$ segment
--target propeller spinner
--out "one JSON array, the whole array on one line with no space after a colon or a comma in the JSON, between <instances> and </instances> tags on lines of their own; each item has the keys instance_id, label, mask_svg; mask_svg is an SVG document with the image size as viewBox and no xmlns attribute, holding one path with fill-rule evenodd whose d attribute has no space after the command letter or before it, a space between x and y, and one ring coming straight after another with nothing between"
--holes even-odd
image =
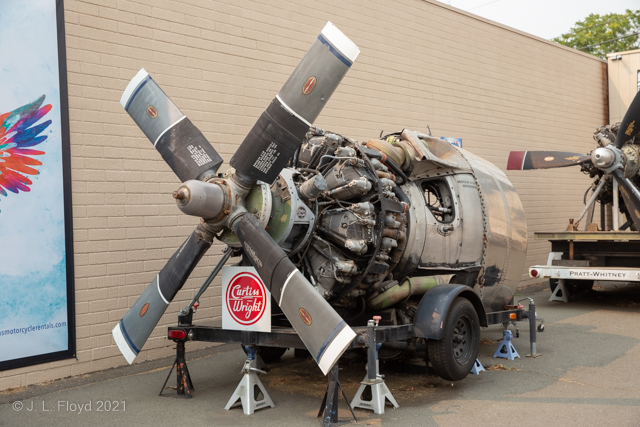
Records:
<instances>
[{"instance_id":1,"label":"propeller spinner","mask_svg":"<svg viewBox=\"0 0 640 427\"><path fill-rule=\"evenodd\" d=\"M180 111L143 69L137 74L124 92L121 103L184 184L174 194L180 210L188 214L204 218L113 330L114 339L128 362L132 363L169 304L211 244L214 236L226 227L237 234L247 256L325 375L355 338L354 332L296 268L283 251L243 205L246 196L257 181L273 182L299 147L306 133L360 52L359 48L329 21L275 98L253 127L231 160L234 171L222 178L215 175L222 159L200 132Z\"/></svg>"}]
</instances>

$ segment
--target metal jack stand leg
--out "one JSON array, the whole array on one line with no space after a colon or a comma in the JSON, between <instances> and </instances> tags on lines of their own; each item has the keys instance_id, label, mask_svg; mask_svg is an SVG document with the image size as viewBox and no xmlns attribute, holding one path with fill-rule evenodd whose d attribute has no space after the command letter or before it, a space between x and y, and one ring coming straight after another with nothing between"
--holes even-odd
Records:
<instances>
[{"instance_id":1,"label":"metal jack stand leg","mask_svg":"<svg viewBox=\"0 0 640 427\"><path fill-rule=\"evenodd\" d=\"M162 393L175 366L177 366L176 375L177 373L177 394L182 395L186 398L192 398L192 392L194 389L186 363L185 356L185 342L176 342L176 358L159 394L162 395Z\"/></svg>"},{"instance_id":2,"label":"metal jack stand leg","mask_svg":"<svg viewBox=\"0 0 640 427\"><path fill-rule=\"evenodd\" d=\"M383 376L379 374L379 367L378 352L380 345L376 344L375 328L380 320L380 316L374 316L374 320L369 320L368 323L367 339L368 343L368 354L367 373L351 403L352 409L357 407L372 410L377 414L384 414L386 400L389 400L394 407L398 408L399 406L384 382ZM362 396L367 387L371 388L372 400L363 400Z\"/></svg>"},{"instance_id":3,"label":"metal jack stand leg","mask_svg":"<svg viewBox=\"0 0 640 427\"><path fill-rule=\"evenodd\" d=\"M525 313L525 317L529 319L530 339L530 343L531 353L525 357L532 358L536 358L542 356L537 351L536 345L537 343L537 330L543 333L544 329L544 320L540 318L541 324L536 327L537 316L535 303L532 298L524 298L529 300L529 310Z\"/></svg>"},{"instance_id":4,"label":"metal jack stand leg","mask_svg":"<svg viewBox=\"0 0 640 427\"><path fill-rule=\"evenodd\" d=\"M342 424L338 422L338 387L348 405L349 403L345 393L339 381L338 376L339 369L337 362L331 369L328 376L328 386L326 391L317 417L322 417L321 422L321 427L328 427ZM357 420L351 406L348 406L354 419L357 423Z\"/></svg>"},{"instance_id":5,"label":"metal jack stand leg","mask_svg":"<svg viewBox=\"0 0 640 427\"><path fill-rule=\"evenodd\" d=\"M240 399L243 409L244 414L249 415L253 414L255 410L261 409L268 406L275 407L273 402L262 383L258 377L257 372L266 374L266 372L255 368L257 348L254 346L244 346L248 357L241 371L243 377L224 409L228 410ZM260 393L264 397L260 400L256 400Z\"/></svg>"},{"instance_id":6,"label":"metal jack stand leg","mask_svg":"<svg viewBox=\"0 0 640 427\"><path fill-rule=\"evenodd\" d=\"M472 369L471 370L471 374L475 375L479 375L481 371L486 371L482 364L481 363L477 357L476 360Z\"/></svg>"},{"instance_id":7,"label":"metal jack stand leg","mask_svg":"<svg viewBox=\"0 0 640 427\"><path fill-rule=\"evenodd\" d=\"M498 357L502 358L506 358L513 361L516 357L520 357L518 353L515 348L511 342L513 336L511 330L503 330L503 339L493 356L494 358Z\"/></svg>"},{"instance_id":8,"label":"metal jack stand leg","mask_svg":"<svg viewBox=\"0 0 640 427\"><path fill-rule=\"evenodd\" d=\"M565 285L565 280L563 279L558 279L558 283L549 300L550 301L555 301L568 303L569 301L568 294Z\"/></svg>"}]
</instances>

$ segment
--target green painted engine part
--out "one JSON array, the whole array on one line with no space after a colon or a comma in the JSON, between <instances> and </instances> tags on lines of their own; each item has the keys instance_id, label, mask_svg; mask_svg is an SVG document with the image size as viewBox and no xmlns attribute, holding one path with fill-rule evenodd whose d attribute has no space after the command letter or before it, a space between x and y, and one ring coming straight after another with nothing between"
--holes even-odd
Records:
<instances>
[{"instance_id":1,"label":"green painted engine part","mask_svg":"<svg viewBox=\"0 0 640 427\"><path fill-rule=\"evenodd\" d=\"M434 275L436 276L407 277L403 282L392 287L367 302L368 309L376 311L385 309L394 305L410 296L421 295L425 294L428 290L438 285L444 284L448 284L455 275Z\"/></svg>"}]
</instances>

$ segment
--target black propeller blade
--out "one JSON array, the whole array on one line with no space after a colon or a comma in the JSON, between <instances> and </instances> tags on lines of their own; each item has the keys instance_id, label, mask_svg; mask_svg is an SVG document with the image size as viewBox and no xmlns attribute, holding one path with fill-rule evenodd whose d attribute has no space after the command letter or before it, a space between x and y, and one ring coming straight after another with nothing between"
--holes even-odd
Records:
<instances>
[{"instance_id":1,"label":"black propeller blade","mask_svg":"<svg viewBox=\"0 0 640 427\"><path fill-rule=\"evenodd\" d=\"M128 85L121 98L120 103L152 143L182 182L192 179L203 179L216 173L223 161L221 157L195 125L182 113L144 69L141 69Z\"/></svg>"},{"instance_id":2,"label":"black propeller blade","mask_svg":"<svg viewBox=\"0 0 640 427\"><path fill-rule=\"evenodd\" d=\"M616 169L610 173L618 183L620 192L621 193L630 216L637 230L640 230L640 192L630 180L624 177L624 172L620 169ZM619 127L616 139L616 148L621 149L623 145L637 135L640 130L640 92L638 92L634 98Z\"/></svg>"},{"instance_id":3,"label":"black propeller blade","mask_svg":"<svg viewBox=\"0 0 640 427\"><path fill-rule=\"evenodd\" d=\"M565 167L581 164L591 160L590 156L586 154L570 152L548 151L511 151L508 158L507 170L524 170L541 169Z\"/></svg>"},{"instance_id":4,"label":"black propeller blade","mask_svg":"<svg viewBox=\"0 0 640 427\"><path fill-rule=\"evenodd\" d=\"M155 327L171 301L182 287L193 270L202 257L211 246L213 235L204 228L201 223L196 228L189 237L175 253L113 330L112 334L119 349L129 363L131 364Z\"/></svg>"},{"instance_id":5,"label":"black propeller blade","mask_svg":"<svg viewBox=\"0 0 640 427\"><path fill-rule=\"evenodd\" d=\"M236 169L236 175L243 181L250 183L259 180L269 183L274 181L300 145L308 130L360 52L359 48L329 21L299 64L265 112L260 117L229 163ZM238 236L246 253L271 291L278 304L322 370L326 375L354 338L354 332L296 268L283 251L259 225L251 215L245 214L233 222L233 230Z\"/></svg>"},{"instance_id":6,"label":"black propeller blade","mask_svg":"<svg viewBox=\"0 0 640 427\"><path fill-rule=\"evenodd\" d=\"M289 259L285 253L258 223L254 216L247 213L234 222L233 229L242 242L245 252L274 298L318 364L325 376L354 339L356 335L343 319L313 287Z\"/></svg>"},{"instance_id":7,"label":"black propeller blade","mask_svg":"<svg viewBox=\"0 0 640 427\"><path fill-rule=\"evenodd\" d=\"M627 142L635 136L640 130L640 92L638 92L634 98L619 127L616 139L616 147L620 149Z\"/></svg>"},{"instance_id":8,"label":"black propeller blade","mask_svg":"<svg viewBox=\"0 0 640 427\"><path fill-rule=\"evenodd\" d=\"M616 169L611 172L612 177L618 182L620 192L624 200L628 212L637 230L640 230L640 192L630 180L624 177L624 172L620 169Z\"/></svg>"},{"instance_id":9,"label":"black propeller blade","mask_svg":"<svg viewBox=\"0 0 640 427\"><path fill-rule=\"evenodd\" d=\"M230 161L230 165L243 177L250 181L260 180L268 183L272 183L300 145L307 132L359 54L360 49L329 21L320 34L275 98L260 117Z\"/></svg>"}]
</instances>

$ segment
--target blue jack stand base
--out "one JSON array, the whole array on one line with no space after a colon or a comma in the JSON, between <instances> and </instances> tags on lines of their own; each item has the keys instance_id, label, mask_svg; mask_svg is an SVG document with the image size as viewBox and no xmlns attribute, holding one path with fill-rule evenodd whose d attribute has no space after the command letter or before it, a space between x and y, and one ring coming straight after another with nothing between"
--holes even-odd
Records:
<instances>
[{"instance_id":1,"label":"blue jack stand base","mask_svg":"<svg viewBox=\"0 0 640 427\"><path fill-rule=\"evenodd\" d=\"M517 356L518 359L520 356L511 342L513 336L511 330L503 330L503 339L493 356L495 358L497 357L506 358L510 360L514 360Z\"/></svg>"},{"instance_id":2,"label":"blue jack stand base","mask_svg":"<svg viewBox=\"0 0 640 427\"><path fill-rule=\"evenodd\" d=\"M479 375L481 371L485 371L485 369L479 360L477 358L472 369L471 370L471 374L475 375Z\"/></svg>"}]
</instances>

